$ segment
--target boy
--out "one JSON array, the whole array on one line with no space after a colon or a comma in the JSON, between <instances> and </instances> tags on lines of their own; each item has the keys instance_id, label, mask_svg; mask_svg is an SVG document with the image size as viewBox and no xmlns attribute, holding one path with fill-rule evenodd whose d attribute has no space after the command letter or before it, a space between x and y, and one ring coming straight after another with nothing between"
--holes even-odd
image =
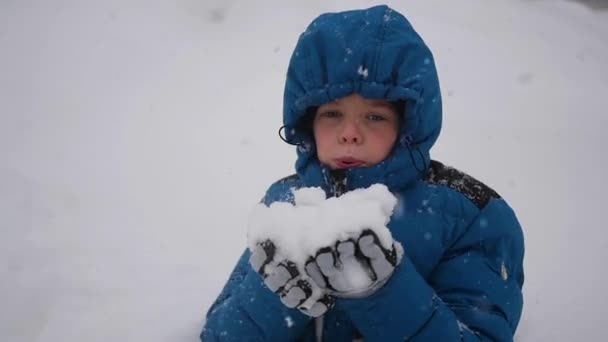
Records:
<instances>
[{"instance_id":1,"label":"boy","mask_svg":"<svg viewBox=\"0 0 608 342\"><path fill-rule=\"evenodd\" d=\"M512 341L522 311L523 259L523 234L514 213L505 201L490 188L457 170L430 159L429 151L439 135L441 124L441 100L438 80L431 52L402 15L384 5L369 9L325 14L315 19L301 36L290 61L284 97L284 140L297 146L296 174L272 185L263 200L266 205L279 201L293 201L292 189L320 186L330 196L338 196L347 191L382 183L399 198L398 215L393 215L388 225L396 246L404 248L388 250L380 247L374 236L360 235L355 247L377 279L370 288L356 296L341 295L335 280L340 273L340 243L311 257L310 282L287 282L276 274L266 274L264 268L274 258L272 241L243 254L224 289L209 311L201 339L205 341L352 341L361 338L366 341ZM313 307L302 307L301 303L311 298L313 288L325 290ZM322 261L328 254L333 262ZM286 272L288 278L296 275Z\"/></svg>"}]
</instances>

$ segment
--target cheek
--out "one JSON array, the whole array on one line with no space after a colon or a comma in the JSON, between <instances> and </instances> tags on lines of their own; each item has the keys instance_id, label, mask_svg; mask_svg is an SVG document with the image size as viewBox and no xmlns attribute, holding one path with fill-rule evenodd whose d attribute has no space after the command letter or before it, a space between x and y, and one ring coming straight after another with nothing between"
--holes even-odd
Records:
<instances>
[{"instance_id":1,"label":"cheek","mask_svg":"<svg viewBox=\"0 0 608 342\"><path fill-rule=\"evenodd\" d=\"M392 148L396 142L397 141L398 133L396 130L392 130L385 135L386 143L388 145L389 149L393 149Z\"/></svg>"},{"instance_id":2,"label":"cheek","mask_svg":"<svg viewBox=\"0 0 608 342\"><path fill-rule=\"evenodd\" d=\"M315 126L314 132L314 136L318 157L321 158L325 156L327 151L331 148L331 143L332 139L329 131Z\"/></svg>"},{"instance_id":3,"label":"cheek","mask_svg":"<svg viewBox=\"0 0 608 342\"><path fill-rule=\"evenodd\" d=\"M330 126L326 125L318 124L320 125L315 125L313 128L313 133L316 141L323 141L321 142L326 143L330 142L335 135L335 129Z\"/></svg>"},{"instance_id":4,"label":"cheek","mask_svg":"<svg viewBox=\"0 0 608 342\"><path fill-rule=\"evenodd\" d=\"M392 129L382 130L374 133L375 141L375 146L379 153L383 153L387 155L392 149L396 141L397 137L397 132Z\"/></svg>"}]
</instances>

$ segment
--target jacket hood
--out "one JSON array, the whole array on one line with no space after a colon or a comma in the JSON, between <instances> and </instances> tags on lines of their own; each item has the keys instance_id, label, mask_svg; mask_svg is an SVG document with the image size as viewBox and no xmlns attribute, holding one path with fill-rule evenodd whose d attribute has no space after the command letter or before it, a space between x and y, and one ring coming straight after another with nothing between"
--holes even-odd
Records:
<instances>
[{"instance_id":1,"label":"jacket hood","mask_svg":"<svg viewBox=\"0 0 608 342\"><path fill-rule=\"evenodd\" d=\"M346 175L346 190L365 187L375 183L383 183L394 191L402 189L425 173L430 163L430 150L440 133L442 116L442 109L439 83L432 53L404 16L384 5L366 9L324 14L316 18L300 36L290 60L284 94L283 119L286 141L297 146L296 170L306 186L319 186L330 190L329 170L318 162L311 130L300 124L310 109L355 93L367 98L405 102L405 110L400 133L392 153L381 163L370 167L349 169Z\"/></svg>"}]
</instances>

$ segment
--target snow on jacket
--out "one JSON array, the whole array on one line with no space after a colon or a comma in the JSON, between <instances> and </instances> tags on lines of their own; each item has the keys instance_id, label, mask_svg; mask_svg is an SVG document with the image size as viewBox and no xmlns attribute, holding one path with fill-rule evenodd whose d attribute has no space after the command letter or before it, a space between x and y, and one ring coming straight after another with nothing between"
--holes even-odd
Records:
<instances>
[{"instance_id":1,"label":"snow on jacket","mask_svg":"<svg viewBox=\"0 0 608 342\"><path fill-rule=\"evenodd\" d=\"M360 299L338 299L336 305L323 316L323 320L315 320L283 305L277 295L265 287L261 278L248 264L249 250L244 252L221 293L209 310L201 336L202 341L315 341L321 332L323 341L352 341L357 338L372 341L512 341L522 310L523 261L524 247L522 230L512 209L496 192L473 178L430 158L430 149L438 137L441 127L441 95L432 53L404 16L385 6L377 6L369 9L325 14L314 20L300 37L291 58L284 96L285 140L298 146L297 174L278 181L269 188L263 201L267 204L277 201L292 201L292 188L320 186L331 196L337 188L332 173L317 161L312 133L301 124L308 110L353 93L371 98L405 102L404 122L395 148L386 160L372 167L349 169L346 175L346 191L382 182L398 197L399 203L388 225L394 238L403 245L406 255L387 284L371 296Z\"/></svg>"}]
</instances>

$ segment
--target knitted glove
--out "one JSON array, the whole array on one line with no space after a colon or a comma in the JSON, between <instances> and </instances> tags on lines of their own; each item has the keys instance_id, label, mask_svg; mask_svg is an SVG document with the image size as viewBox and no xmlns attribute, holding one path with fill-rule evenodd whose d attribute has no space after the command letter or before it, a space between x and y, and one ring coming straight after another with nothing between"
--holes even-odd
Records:
<instances>
[{"instance_id":1,"label":"knitted glove","mask_svg":"<svg viewBox=\"0 0 608 342\"><path fill-rule=\"evenodd\" d=\"M319 287L325 290L331 295L343 298L360 298L369 296L386 283L402 259L403 249L399 242L393 241L390 249L386 249L380 242L377 235L372 230L368 229L363 231L357 239L352 239L336 242L333 246L322 248L306 262L305 268L307 273Z\"/></svg>"},{"instance_id":2,"label":"knitted glove","mask_svg":"<svg viewBox=\"0 0 608 342\"><path fill-rule=\"evenodd\" d=\"M276 246L272 241L268 240L263 242L258 243L252 251L249 262L253 269L261 275L264 280L265 285L272 291L278 294L283 304L290 308L296 308L308 316L317 317L323 314L332 307L336 299L330 296L313 282L307 280L307 277L302 277L296 264L288 260L277 261L276 256Z\"/></svg>"}]
</instances>

